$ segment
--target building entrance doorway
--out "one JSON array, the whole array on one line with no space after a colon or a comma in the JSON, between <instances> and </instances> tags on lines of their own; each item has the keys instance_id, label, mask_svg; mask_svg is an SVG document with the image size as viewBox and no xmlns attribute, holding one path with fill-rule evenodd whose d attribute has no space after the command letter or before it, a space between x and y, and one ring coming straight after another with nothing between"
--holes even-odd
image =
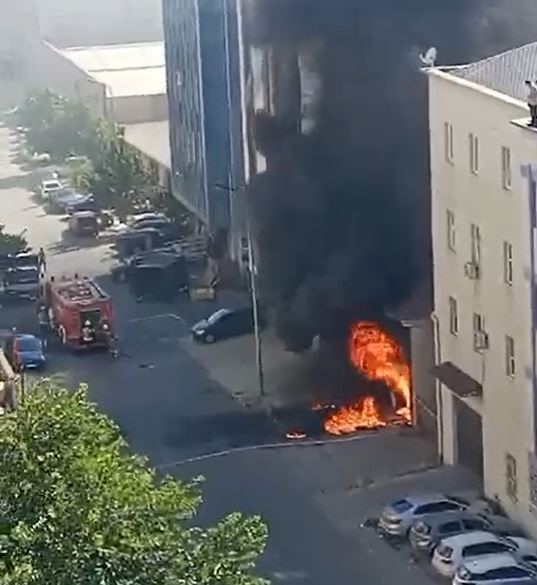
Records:
<instances>
[{"instance_id":1,"label":"building entrance doorway","mask_svg":"<svg viewBox=\"0 0 537 585\"><path fill-rule=\"evenodd\" d=\"M482 419L480 415L459 399L455 398L454 404L455 408L456 424L456 445L457 463L469 469L476 474L482 479L484 474L483 465L483 438Z\"/></svg>"}]
</instances>

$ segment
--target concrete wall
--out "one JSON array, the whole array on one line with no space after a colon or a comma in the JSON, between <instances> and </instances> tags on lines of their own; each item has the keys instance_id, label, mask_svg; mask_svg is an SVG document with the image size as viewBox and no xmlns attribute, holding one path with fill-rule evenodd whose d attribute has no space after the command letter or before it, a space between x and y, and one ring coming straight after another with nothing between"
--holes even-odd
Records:
<instances>
[{"instance_id":1,"label":"concrete wall","mask_svg":"<svg viewBox=\"0 0 537 585\"><path fill-rule=\"evenodd\" d=\"M512 125L510 120L527 116L525 105L440 72L434 72L429 75L432 194L432 218L434 265L435 311L438 320L438 344L442 361L450 361L483 385L483 398L469 398L464 401L483 417L484 479L486 493L492 497L497 496L510 514L522 522L537 536L537 518L529 513L529 459L534 450L533 413L531 296L530 269L530 229L528 183L521 175L520 166L537 159L537 135ZM456 444L453 393L443 386L441 390L443 441L442 448L447 462L455 462ZM471 280L464 275L464 264L471 260L470 226L473 222L481 229L481 279ZM473 313L483 314L491 348L480 353L473 348ZM518 496L516 501L507 495L506 454L516 457ZM512 287L504 282L503 242L511 242L514 252L514 272ZM512 188L507 190L502 187L501 147L511 148ZM515 339L516 373L514 377L506 376L505 335ZM469 132L479 136L479 171L475 175L469 169ZM453 162L445 161L444 122L453 124L454 152ZM447 243L447 209L455 214L456 251L449 250ZM450 333L449 296L457 299L459 330L457 335Z\"/></svg>"},{"instance_id":2,"label":"concrete wall","mask_svg":"<svg viewBox=\"0 0 537 585\"><path fill-rule=\"evenodd\" d=\"M414 403L415 421L419 429L429 438L433 440L437 437L437 411L436 382L433 376L432 371L435 362L434 353L434 337L433 324L430 319L426 318L414 324L410 331L412 387L414 394Z\"/></svg>"},{"instance_id":3,"label":"concrete wall","mask_svg":"<svg viewBox=\"0 0 537 585\"><path fill-rule=\"evenodd\" d=\"M106 89L104 85L99 83L89 76L86 72L79 68L48 42L43 42L41 46L40 65L43 72L43 85L52 91L73 100L79 100L86 104L95 116L104 117L106 109Z\"/></svg>"},{"instance_id":4,"label":"concrete wall","mask_svg":"<svg viewBox=\"0 0 537 585\"><path fill-rule=\"evenodd\" d=\"M167 120L168 111L167 98L165 94L160 95L111 97L107 98L107 118L122 124L131 124Z\"/></svg>"}]
</instances>

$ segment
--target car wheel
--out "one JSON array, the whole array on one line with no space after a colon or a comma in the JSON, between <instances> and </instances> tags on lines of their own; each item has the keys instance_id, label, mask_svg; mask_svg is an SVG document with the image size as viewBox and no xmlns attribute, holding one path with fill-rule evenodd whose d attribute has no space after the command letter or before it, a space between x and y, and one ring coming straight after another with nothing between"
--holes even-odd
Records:
<instances>
[{"instance_id":1,"label":"car wheel","mask_svg":"<svg viewBox=\"0 0 537 585\"><path fill-rule=\"evenodd\" d=\"M215 342L215 338L214 336L209 334L205 338L206 343L211 344Z\"/></svg>"}]
</instances>

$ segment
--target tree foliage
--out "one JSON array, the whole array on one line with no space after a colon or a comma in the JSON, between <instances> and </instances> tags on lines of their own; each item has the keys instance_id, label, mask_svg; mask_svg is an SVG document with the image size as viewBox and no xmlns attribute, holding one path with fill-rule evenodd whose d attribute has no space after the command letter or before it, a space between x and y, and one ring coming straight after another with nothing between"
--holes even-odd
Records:
<instances>
[{"instance_id":1,"label":"tree foliage","mask_svg":"<svg viewBox=\"0 0 537 585\"><path fill-rule=\"evenodd\" d=\"M0 584L10 585L260 585L266 582L253 574L254 562L263 549L267 535L265 527L258 517L247 518L234 513L210 528L195 527L193 520L201 499L199 482L183 483L169 477L160 480L141 458L131 455L116 426L89 402L83 388L71 393L45 380L34 388L17 410L0 418L0 490L3 495L0 507Z\"/></svg>"},{"instance_id":2,"label":"tree foliage","mask_svg":"<svg viewBox=\"0 0 537 585\"><path fill-rule=\"evenodd\" d=\"M23 235L17 234L10 234L5 232L5 226L0 224L0 254L13 254L19 252L27 247L27 242Z\"/></svg>"},{"instance_id":3,"label":"tree foliage","mask_svg":"<svg viewBox=\"0 0 537 585\"><path fill-rule=\"evenodd\" d=\"M88 109L81 103L68 100L48 91L46 91L29 97L21 107L18 114L20 123L27 128L26 140L31 150L38 153L48 152L54 160L62 161L68 156L75 153L85 153L95 148L97 138L96 134L95 123Z\"/></svg>"},{"instance_id":4,"label":"tree foliage","mask_svg":"<svg viewBox=\"0 0 537 585\"><path fill-rule=\"evenodd\" d=\"M154 188L147 172L137 151L125 142L123 129L112 123L100 121L97 130L99 148L92 158L93 167L86 178L92 192L101 200L117 208L121 215L127 213L132 205L151 195Z\"/></svg>"},{"instance_id":5,"label":"tree foliage","mask_svg":"<svg viewBox=\"0 0 537 585\"><path fill-rule=\"evenodd\" d=\"M118 124L93 118L88 108L79 102L72 101L46 91L29 97L20 108L18 115L20 124L27 128L27 144L33 152L48 152L54 160L60 162L70 155L77 155L87 157L89 163L72 171L75 186L94 193L98 200L106 207L116 207L122 215L128 213L136 202L152 196L157 190L144 166L139 153L125 142L123 129Z\"/></svg>"}]
</instances>

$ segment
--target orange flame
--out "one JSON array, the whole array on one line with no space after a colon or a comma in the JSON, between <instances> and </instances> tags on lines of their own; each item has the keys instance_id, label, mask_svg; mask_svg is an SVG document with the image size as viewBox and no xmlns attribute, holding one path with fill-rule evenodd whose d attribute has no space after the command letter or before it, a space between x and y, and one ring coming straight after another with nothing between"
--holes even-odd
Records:
<instances>
[{"instance_id":1,"label":"orange flame","mask_svg":"<svg viewBox=\"0 0 537 585\"><path fill-rule=\"evenodd\" d=\"M401 347L395 339L375 323L371 322L357 322L352 328L349 340L349 351L351 362L365 377L371 380L384 382L396 400L397 407L396 414L404 421L411 422L411 398L410 369ZM386 425L375 401L374 397L361 398L357 404L346 406L332 413L325 419L324 427L327 432L338 435L353 432L360 429L369 429L382 427Z\"/></svg>"},{"instance_id":2,"label":"orange flame","mask_svg":"<svg viewBox=\"0 0 537 585\"><path fill-rule=\"evenodd\" d=\"M327 432L334 435L348 434L363 429L377 429L385 426L386 424L382 419L381 415L375 403L374 397L367 397L354 405L345 406L329 415L324 422L324 427Z\"/></svg>"}]
</instances>

